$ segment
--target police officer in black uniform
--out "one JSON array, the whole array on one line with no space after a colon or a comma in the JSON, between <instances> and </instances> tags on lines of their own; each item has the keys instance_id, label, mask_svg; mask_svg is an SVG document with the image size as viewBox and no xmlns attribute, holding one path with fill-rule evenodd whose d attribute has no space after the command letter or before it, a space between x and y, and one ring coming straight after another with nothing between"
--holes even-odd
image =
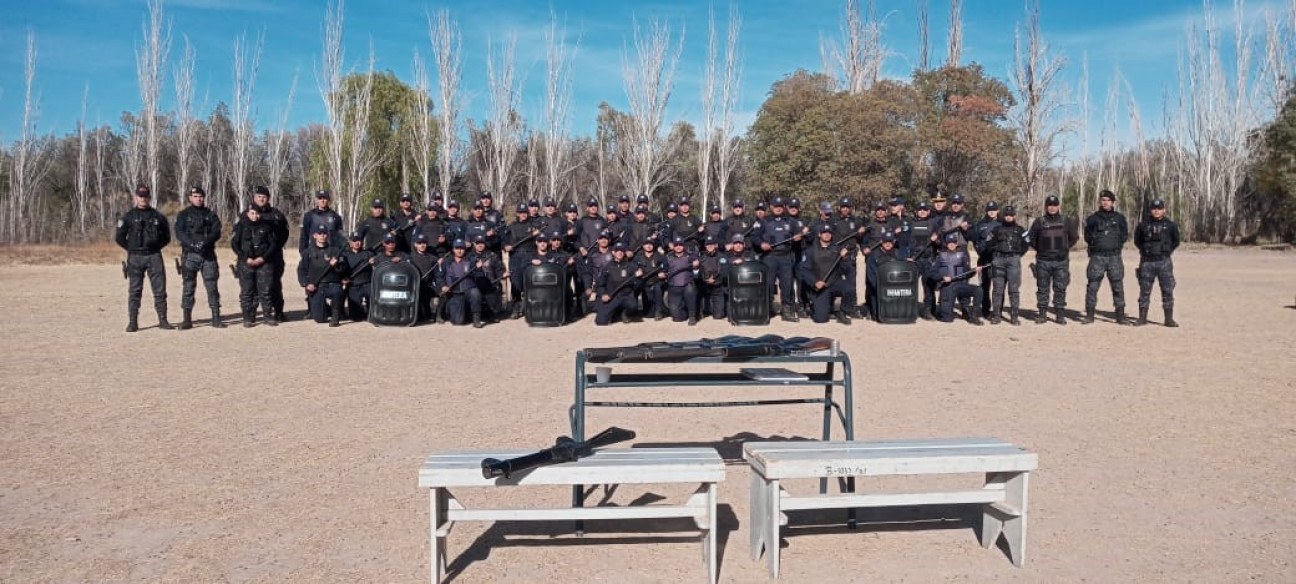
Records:
<instances>
[{"instance_id":1,"label":"police officer in black uniform","mask_svg":"<svg viewBox=\"0 0 1296 584\"><path fill-rule=\"evenodd\" d=\"M478 266L467 254L467 243L461 239L456 239L452 245L452 254L444 260L442 269L438 273L438 286L451 323L457 326L468 324L469 312L476 329L484 325L482 318L482 293L473 277L474 272L485 266Z\"/></svg>"},{"instance_id":2,"label":"police officer in black uniform","mask_svg":"<svg viewBox=\"0 0 1296 584\"><path fill-rule=\"evenodd\" d=\"M599 326L606 326L619 317L622 322L629 323L636 306L635 291L637 281L644 273L627 255L627 246L623 241L612 245L612 261L601 271L595 284L598 300L595 324Z\"/></svg>"},{"instance_id":3,"label":"police officer in black uniform","mask_svg":"<svg viewBox=\"0 0 1296 584\"><path fill-rule=\"evenodd\" d=\"M419 304L417 312L417 320L425 320L431 318L434 323L437 306L435 294L437 289L434 284L434 272L440 267L439 258L433 251L428 238L426 234L420 233L415 236L413 250L409 255L409 261L420 270L420 277Z\"/></svg>"},{"instance_id":4,"label":"police officer in black uniform","mask_svg":"<svg viewBox=\"0 0 1296 584\"><path fill-rule=\"evenodd\" d=\"M905 255L898 245L899 238L893 232L886 232L882 236L879 247L870 253L866 261L866 282L873 282L873 286L869 288L874 296L866 300L871 307L880 307L878 295L878 266L884 263L896 260L906 260ZM854 286L853 280L847 284ZM880 318L880 313L873 316Z\"/></svg>"},{"instance_id":5,"label":"police officer in black uniform","mask_svg":"<svg viewBox=\"0 0 1296 584\"><path fill-rule=\"evenodd\" d=\"M262 218L260 211L256 206L250 206L242 215L231 239L231 245L238 259L240 286L240 303L244 327L253 327L256 321L256 307L260 304L265 324L269 326L277 326L279 322L274 308L272 292L277 271L272 259L281 246L280 232L274 224Z\"/></svg>"},{"instance_id":6,"label":"police officer in black uniform","mask_svg":"<svg viewBox=\"0 0 1296 584\"><path fill-rule=\"evenodd\" d=\"M793 244L801 239L803 235L798 225L785 214L786 203L782 196L775 196L770 203L771 212L762 223L762 235L760 247L764 254L763 260L769 268L771 276L778 285L782 319L789 322L796 322L798 318L796 307L796 296L793 288L796 260Z\"/></svg>"},{"instance_id":7,"label":"police officer in black uniform","mask_svg":"<svg viewBox=\"0 0 1296 584\"><path fill-rule=\"evenodd\" d=\"M717 243L724 242L727 238L728 223L724 221L721 207L717 204L713 204L708 211L708 220L702 226L703 232L698 238L704 242L709 238L714 239Z\"/></svg>"},{"instance_id":8,"label":"police officer in black uniform","mask_svg":"<svg viewBox=\"0 0 1296 584\"><path fill-rule=\"evenodd\" d=\"M260 214L261 221L269 224L273 227L278 245L267 258L274 268L274 274L270 283L271 287L270 292L275 315L277 323L288 320L284 311L284 298L282 284L282 278L286 268L286 262L283 252L289 237L289 223L285 214L270 204L270 193L267 187L262 185L258 185L253 188L253 202L251 206L257 209Z\"/></svg>"},{"instance_id":9,"label":"police officer in black uniform","mask_svg":"<svg viewBox=\"0 0 1296 584\"><path fill-rule=\"evenodd\" d=\"M853 287L847 285L857 277L845 262L849 252L844 247L833 245L833 229L831 225L823 224L818 228L818 241L803 252L803 256L799 266L798 274L803 285L809 293L812 305L811 317L815 323L827 323L832 312L832 305L834 297L840 297L843 308L855 305L857 301ZM836 312L838 321L843 324L850 324L851 320L844 310Z\"/></svg>"},{"instance_id":10,"label":"police officer in black uniform","mask_svg":"<svg viewBox=\"0 0 1296 584\"><path fill-rule=\"evenodd\" d=\"M1140 253L1140 264L1137 271L1140 289L1138 326L1146 325L1153 283L1159 281L1165 319L1164 324L1168 327L1179 327L1173 317L1175 280L1171 256L1180 244L1180 233L1176 224L1166 217L1166 210L1164 201L1157 199L1151 202L1148 216L1135 229L1134 242Z\"/></svg>"},{"instance_id":11,"label":"police officer in black uniform","mask_svg":"<svg viewBox=\"0 0 1296 584\"><path fill-rule=\"evenodd\" d=\"M1011 305L1008 322L1016 327L1020 325L1019 315L1021 272L1021 256L1026 252L1025 228L1016 222L1016 212L1014 206L1007 206L1003 209L1001 223L990 235L989 247L992 257L993 305L989 321L994 324L1001 323L1005 288Z\"/></svg>"},{"instance_id":12,"label":"police officer in black uniform","mask_svg":"<svg viewBox=\"0 0 1296 584\"><path fill-rule=\"evenodd\" d=\"M1117 324L1129 324L1125 311L1125 302L1123 282L1124 268L1121 254L1123 246L1129 238L1128 224L1125 216L1114 209L1116 196L1112 191L1104 189L1100 194L1100 209L1085 220L1084 233L1089 259L1086 274L1087 278L1084 324L1094 323L1098 292L1105 277L1110 281L1112 292Z\"/></svg>"},{"instance_id":13,"label":"police officer in black uniform","mask_svg":"<svg viewBox=\"0 0 1296 584\"><path fill-rule=\"evenodd\" d=\"M508 270L510 274L510 301L512 305L511 317L517 319L523 316L524 306L522 302L524 257L535 252L538 237L542 238L538 221L532 218L529 206L520 203L515 210L515 221L504 229L504 250L508 255Z\"/></svg>"},{"instance_id":14,"label":"police officer in black uniform","mask_svg":"<svg viewBox=\"0 0 1296 584\"><path fill-rule=\"evenodd\" d=\"M215 328L226 328L220 316L220 298L218 286L219 268L215 251L215 243L221 238L222 224L217 214L205 206L206 196L202 187L195 186L190 189L189 198L190 206L180 212L176 220L176 235L182 245L181 264L183 282L182 301L183 319L179 326L182 331L192 328L192 311L195 305L195 296L198 275L202 276L212 317L211 326Z\"/></svg>"},{"instance_id":15,"label":"police officer in black uniform","mask_svg":"<svg viewBox=\"0 0 1296 584\"><path fill-rule=\"evenodd\" d=\"M330 207L331 197L329 190L319 189L315 194L315 208L304 212L300 227L299 246L299 253L304 252L312 242L311 235L319 225L325 225L329 231L329 242L342 242L344 232L342 217Z\"/></svg>"},{"instance_id":16,"label":"police officer in black uniform","mask_svg":"<svg viewBox=\"0 0 1296 584\"><path fill-rule=\"evenodd\" d=\"M125 268L128 274L128 319L127 332L136 332L138 328L138 318L143 288L143 279L147 273L159 322L158 328L165 330L173 329L167 318L167 298L165 272L160 250L170 242L171 236L168 222L165 216L150 205L151 191L146 185L136 187L134 198L134 207L125 213L118 221L115 238L117 244L128 252Z\"/></svg>"},{"instance_id":17,"label":"police officer in black uniform","mask_svg":"<svg viewBox=\"0 0 1296 584\"><path fill-rule=\"evenodd\" d=\"M932 258L937 251L941 219L933 215L930 203L921 200L916 206L915 216L910 222L910 235L906 248L906 253L909 259L915 262L918 271L921 275L923 295L919 310L920 317L927 321L933 319L936 310L935 301L935 293L937 282L928 276Z\"/></svg>"},{"instance_id":18,"label":"police officer in black uniform","mask_svg":"<svg viewBox=\"0 0 1296 584\"><path fill-rule=\"evenodd\" d=\"M1027 238L1037 255L1034 272L1037 282L1037 324L1046 323L1050 286L1053 293L1056 323L1065 325L1066 290L1070 280L1069 251L1079 240L1075 220L1060 215L1060 201L1058 197L1049 195L1045 203L1045 215L1036 219L1029 230Z\"/></svg>"},{"instance_id":19,"label":"police officer in black uniform","mask_svg":"<svg viewBox=\"0 0 1296 584\"><path fill-rule=\"evenodd\" d=\"M734 199L731 203L731 214L726 220L726 250L730 249L734 235L739 235L743 238L746 248L750 248L753 237L758 225L754 217L746 214L744 202L740 199Z\"/></svg>"},{"instance_id":20,"label":"police officer in black uniform","mask_svg":"<svg viewBox=\"0 0 1296 584\"><path fill-rule=\"evenodd\" d=\"M676 322L688 321L690 327L698 322L698 294L693 271L700 268L700 261L696 255L688 251L684 237L676 236L672 241L672 252L664 257L664 261L667 272L665 280L667 301L671 311L672 319Z\"/></svg>"},{"instance_id":21,"label":"police officer in black uniform","mask_svg":"<svg viewBox=\"0 0 1296 584\"><path fill-rule=\"evenodd\" d=\"M414 199L410 193L403 193L399 198L397 211L391 216L396 232L398 249L403 252L408 253L412 250L412 245L416 223L422 216L413 206Z\"/></svg>"},{"instance_id":22,"label":"police officer in black uniform","mask_svg":"<svg viewBox=\"0 0 1296 584\"><path fill-rule=\"evenodd\" d=\"M413 232L415 239L421 235L426 239L429 246L429 252L436 257L439 258L449 253L453 238L447 234L446 225L442 217L443 209L438 203L432 202L425 209L425 215L416 222Z\"/></svg>"},{"instance_id":23,"label":"police officer in black uniform","mask_svg":"<svg viewBox=\"0 0 1296 584\"><path fill-rule=\"evenodd\" d=\"M488 238L480 235L473 241L473 246L469 253L470 257L479 268L472 277L481 292L483 307L483 314L487 308L492 318L498 319L504 315L502 288L502 281L510 276L502 260L497 253L489 248ZM484 320L474 319L474 328L481 328L484 324Z\"/></svg>"},{"instance_id":24,"label":"police officer in black uniform","mask_svg":"<svg viewBox=\"0 0 1296 584\"><path fill-rule=\"evenodd\" d=\"M704 227L701 219L691 213L691 201L687 198L681 198L677 204L678 214L670 221L672 232L672 242L675 237L683 238L687 249L690 254L695 254L701 247L700 243L703 236Z\"/></svg>"},{"instance_id":25,"label":"police officer in black uniform","mask_svg":"<svg viewBox=\"0 0 1296 584\"><path fill-rule=\"evenodd\" d=\"M310 317L317 323L329 322L330 327L339 327L344 293L341 280L346 276L347 265L342 257L342 249L329 239L330 231L326 225L318 225L312 235L312 243L302 255L297 270L298 283L305 289Z\"/></svg>"},{"instance_id":26,"label":"police officer in black uniform","mask_svg":"<svg viewBox=\"0 0 1296 584\"><path fill-rule=\"evenodd\" d=\"M348 238L348 249L342 253L342 257L349 270L347 277L343 279L343 285L346 291L346 300L348 317L353 321L363 321L367 320L369 298L371 290L372 270L375 258L374 252L364 248L364 236L358 232L352 232Z\"/></svg>"},{"instance_id":27,"label":"police officer in black uniform","mask_svg":"<svg viewBox=\"0 0 1296 584\"><path fill-rule=\"evenodd\" d=\"M394 221L385 214L385 202L381 199L374 199L371 204L370 211L371 215L357 224L355 231L363 237L364 248L371 251L376 251L380 249L384 240L388 235L393 234L396 228Z\"/></svg>"},{"instance_id":28,"label":"police officer in black uniform","mask_svg":"<svg viewBox=\"0 0 1296 584\"><path fill-rule=\"evenodd\" d=\"M666 274L664 255L658 251L656 239L652 239L643 241L634 258L637 267L646 275L643 282L638 291L642 315L660 321L666 317L667 309L664 303L664 278Z\"/></svg>"},{"instance_id":29,"label":"police officer in black uniform","mask_svg":"<svg viewBox=\"0 0 1296 584\"><path fill-rule=\"evenodd\" d=\"M700 304L705 303L707 309L714 319L723 319L727 316L725 300L727 295L726 279L727 267L727 257L720 249L720 240L708 234L704 240L703 249L699 257L700 266L697 281L699 293ZM698 313L701 314L701 306Z\"/></svg>"},{"instance_id":30,"label":"police officer in black uniform","mask_svg":"<svg viewBox=\"0 0 1296 584\"><path fill-rule=\"evenodd\" d=\"M956 301L960 304L967 319L971 324L981 326L981 305L984 301L982 288L967 283L966 279L955 279L963 277L972 270L979 274L984 270L982 266L973 267L970 256L961 243L959 234L952 232L945 236L945 249L937 255L931 268L931 277L940 281L940 320L944 322L954 322L954 305ZM973 300L970 307L965 303L969 299Z\"/></svg>"},{"instance_id":31,"label":"police officer in black uniform","mask_svg":"<svg viewBox=\"0 0 1296 584\"><path fill-rule=\"evenodd\" d=\"M1000 211L998 202L992 201L985 205L985 215L970 229L970 238L977 255L977 265L983 267L992 265L993 250L990 244L991 235L1001 224L999 219ZM991 317L991 311L990 302L991 294L992 272L986 272L987 276L980 279L983 296L988 301L983 303L983 317Z\"/></svg>"},{"instance_id":32,"label":"police officer in black uniform","mask_svg":"<svg viewBox=\"0 0 1296 584\"><path fill-rule=\"evenodd\" d=\"M479 201L483 207L483 215L487 221L491 223L494 228L498 229L504 225L504 220L503 213L494 207L493 193L489 191L482 191Z\"/></svg>"}]
</instances>

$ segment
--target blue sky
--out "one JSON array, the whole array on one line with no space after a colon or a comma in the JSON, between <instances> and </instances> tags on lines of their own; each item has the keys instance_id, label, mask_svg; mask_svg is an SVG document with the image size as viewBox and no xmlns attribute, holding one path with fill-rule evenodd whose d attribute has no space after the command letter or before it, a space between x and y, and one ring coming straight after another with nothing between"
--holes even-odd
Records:
<instances>
[{"instance_id":1,"label":"blue sky","mask_svg":"<svg viewBox=\"0 0 1296 584\"><path fill-rule=\"evenodd\" d=\"M524 79L523 112L537 122L543 97L544 32L550 9L566 22L569 41L580 43L574 64L573 130L581 134L591 130L601 100L623 109L626 102L621 82L621 60L635 21L664 20L685 37L670 108L671 118L698 121L707 37L707 2L677 0L617 3L586 0L554 0L550 3L516 0L427 2L410 0L351 1L346 4L345 39L348 60L358 67L373 42L378 66L410 81L413 50L429 55L426 11L448 8L462 29L468 117L480 117L486 106L486 43L516 33L519 75ZM0 23L0 141L12 141L20 130L23 94L22 63L27 31L35 31L38 48L37 89L41 97L40 130L72 131L80 114L82 93L89 84L89 122L115 123L121 112L141 107L133 62L146 11L144 0L0 0L5 16ZM174 36L169 65L176 63L187 35L197 53L197 100L206 112L219 101L231 102L232 46L237 35L265 33L265 43L254 103L259 127L277 125L294 74L299 75L298 92L289 117L292 126L325 118L315 83L326 0L169 0L164 5ZM1163 91L1174 88L1176 63L1187 27L1204 13L1200 2L1165 0L1044 0L1042 22L1046 37L1068 59L1067 82L1077 88L1081 59L1088 57L1092 109L1099 112L1108 84L1117 68L1130 83L1147 125L1159 122ZM741 46L744 62L740 122L750 123L772 83L798 68L821 69L820 37L838 35L842 0L771 1L747 0L737 3L743 18ZM1022 2L971 0L964 3L964 62L978 61L992 74L1006 80L1012 57L1014 27L1022 18ZM886 42L894 53L883 70L887 76L906 77L918 52L914 0L878 0L879 13L887 14ZM949 4L940 0L929 0L934 60L944 59ZM1264 9L1281 3L1250 0L1246 11L1255 27ZM1091 149L1096 148L1100 120L1089 121ZM715 3L721 31L729 4ZM1223 17L1231 13L1231 3L1220 1L1214 10ZM169 109L173 90L168 79L163 105Z\"/></svg>"}]
</instances>

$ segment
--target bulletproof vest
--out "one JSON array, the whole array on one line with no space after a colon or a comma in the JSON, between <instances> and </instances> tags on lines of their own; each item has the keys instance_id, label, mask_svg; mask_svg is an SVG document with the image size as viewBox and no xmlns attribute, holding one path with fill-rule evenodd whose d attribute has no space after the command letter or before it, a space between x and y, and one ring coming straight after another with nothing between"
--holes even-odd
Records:
<instances>
[{"instance_id":1,"label":"bulletproof vest","mask_svg":"<svg viewBox=\"0 0 1296 584\"><path fill-rule=\"evenodd\" d=\"M511 245L517 246L519 242L525 241L521 244L527 249L534 249L536 236L533 236L532 230L538 226L534 220L529 219L525 221L515 221L510 227Z\"/></svg>"},{"instance_id":2,"label":"bulletproof vest","mask_svg":"<svg viewBox=\"0 0 1296 584\"><path fill-rule=\"evenodd\" d=\"M464 229L463 236L471 242L475 240L478 236L486 237L487 232L493 228L493 224L484 219L470 219L464 222Z\"/></svg>"},{"instance_id":3,"label":"bulletproof vest","mask_svg":"<svg viewBox=\"0 0 1296 584\"><path fill-rule=\"evenodd\" d=\"M628 281L633 278L636 267L632 262L627 260L619 262L610 262L605 268L605 273L607 278L606 283L605 293L611 294ZM618 291L622 293L629 291L630 285Z\"/></svg>"},{"instance_id":4,"label":"bulletproof vest","mask_svg":"<svg viewBox=\"0 0 1296 584\"><path fill-rule=\"evenodd\" d=\"M689 269L687 269L695 258L689 254L686 253L680 256L673 254L666 256L665 262L669 278L667 282L668 286L687 286L693 282L693 275Z\"/></svg>"},{"instance_id":5,"label":"bulletproof vest","mask_svg":"<svg viewBox=\"0 0 1296 584\"><path fill-rule=\"evenodd\" d=\"M970 262L967 253L961 250L951 251L946 250L939 253L936 260L940 277L954 277L970 268Z\"/></svg>"},{"instance_id":6,"label":"bulletproof vest","mask_svg":"<svg viewBox=\"0 0 1296 584\"><path fill-rule=\"evenodd\" d=\"M585 259L587 268L592 279L596 279L601 272L612 260L612 255L610 249L606 251L602 251L595 249L589 252Z\"/></svg>"},{"instance_id":7,"label":"bulletproof vest","mask_svg":"<svg viewBox=\"0 0 1296 584\"><path fill-rule=\"evenodd\" d=\"M364 232L364 247L367 249L373 249L379 246L382 242L386 235L394 229L394 225L392 221L385 216L367 218L361 225Z\"/></svg>"},{"instance_id":8,"label":"bulletproof vest","mask_svg":"<svg viewBox=\"0 0 1296 584\"><path fill-rule=\"evenodd\" d=\"M961 248L966 245L966 239L963 231L959 227L967 218L963 212L958 214L947 214L942 217L941 222L941 233L953 233L957 235L958 239L958 244Z\"/></svg>"},{"instance_id":9,"label":"bulletproof vest","mask_svg":"<svg viewBox=\"0 0 1296 584\"><path fill-rule=\"evenodd\" d=\"M448 217L443 220L446 239L452 243L454 239L464 238L464 221L457 217Z\"/></svg>"},{"instance_id":10,"label":"bulletproof vest","mask_svg":"<svg viewBox=\"0 0 1296 584\"><path fill-rule=\"evenodd\" d=\"M745 238L750 236L749 229L751 229L754 223L754 219L746 215L740 216L731 215L726 221L728 235L732 237L734 235L741 235Z\"/></svg>"},{"instance_id":11,"label":"bulletproof vest","mask_svg":"<svg viewBox=\"0 0 1296 584\"><path fill-rule=\"evenodd\" d=\"M930 238L935 232L935 227L936 221L929 216L927 219L916 219L910 223L910 239L912 248L912 252L916 255L929 248L931 244Z\"/></svg>"},{"instance_id":12,"label":"bulletproof vest","mask_svg":"<svg viewBox=\"0 0 1296 584\"><path fill-rule=\"evenodd\" d=\"M258 221L254 223L250 222L244 226L243 231L244 235L242 243L241 256L248 258L260 258L269 255L273 250L275 242L274 227L265 221Z\"/></svg>"},{"instance_id":13,"label":"bulletproof vest","mask_svg":"<svg viewBox=\"0 0 1296 584\"><path fill-rule=\"evenodd\" d=\"M340 282L344 274L340 274L338 268L330 269L329 258L337 258L340 254L339 250L330 246L321 248L313 244L307 247L305 254L308 262L307 281L315 283L336 283Z\"/></svg>"},{"instance_id":14,"label":"bulletproof vest","mask_svg":"<svg viewBox=\"0 0 1296 584\"><path fill-rule=\"evenodd\" d=\"M687 236L696 233L698 228L701 224L700 220L692 215L687 215L679 214L670 222L675 234L681 236Z\"/></svg>"},{"instance_id":15,"label":"bulletproof vest","mask_svg":"<svg viewBox=\"0 0 1296 584\"><path fill-rule=\"evenodd\" d=\"M1014 222L1013 224L1003 224L994 231L992 235L991 249L995 254L1010 255L1020 255L1024 253L1026 248L1024 237L1025 230L1019 225Z\"/></svg>"},{"instance_id":16,"label":"bulletproof vest","mask_svg":"<svg viewBox=\"0 0 1296 584\"><path fill-rule=\"evenodd\" d=\"M721 276L727 261L723 254L718 252L714 254L703 253L699 258L700 264L700 270L699 277L703 280L710 278L715 278L717 285L721 284Z\"/></svg>"},{"instance_id":17,"label":"bulletproof vest","mask_svg":"<svg viewBox=\"0 0 1296 584\"><path fill-rule=\"evenodd\" d=\"M431 253L424 253L412 252L409 257L411 262L419 269L422 276L426 276L436 265L437 257ZM423 282L429 282L430 278L424 278Z\"/></svg>"},{"instance_id":18,"label":"bulletproof vest","mask_svg":"<svg viewBox=\"0 0 1296 584\"><path fill-rule=\"evenodd\" d=\"M830 281L829 278L838 279L844 278L844 271L839 261L840 253L839 249L831 246L826 247L816 244L806 252L807 259L811 264L811 270L817 280ZM833 270L830 275L829 270Z\"/></svg>"},{"instance_id":19,"label":"bulletproof vest","mask_svg":"<svg viewBox=\"0 0 1296 584\"><path fill-rule=\"evenodd\" d=\"M864 236L864 245L871 246L879 241L884 233L888 232L889 228L885 219L881 221L875 219L868 222Z\"/></svg>"},{"instance_id":20,"label":"bulletproof vest","mask_svg":"<svg viewBox=\"0 0 1296 584\"><path fill-rule=\"evenodd\" d=\"M455 285L451 292L465 292L474 287L476 285L468 274L475 269L475 262L465 255L464 260L448 260L443 264L445 284L444 285L448 286Z\"/></svg>"},{"instance_id":21,"label":"bulletproof vest","mask_svg":"<svg viewBox=\"0 0 1296 584\"><path fill-rule=\"evenodd\" d=\"M721 221L710 221L704 224L704 228L703 237L712 237L718 242L722 243L726 226L725 222Z\"/></svg>"},{"instance_id":22,"label":"bulletproof vest","mask_svg":"<svg viewBox=\"0 0 1296 584\"><path fill-rule=\"evenodd\" d=\"M162 242L162 223L164 219L159 212L151 208L142 209L133 208L125 216L123 220L127 225L127 249L131 251L144 251L155 252L160 249Z\"/></svg>"},{"instance_id":23,"label":"bulletproof vest","mask_svg":"<svg viewBox=\"0 0 1296 584\"><path fill-rule=\"evenodd\" d=\"M425 217L420 219L414 228L414 236L422 235L425 236L428 242L430 250L436 255L442 255L448 251L452 241L448 241L440 242L439 239L446 234L446 226L443 220L439 219L428 219ZM447 241L452 238L446 237Z\"/></svg>"},{"instance_id":24,"label":"bulletproof vest","mask_svg":"<svg viewBox=\"0 0 1296 584\"><path fill-rule=\"evenodd\" d=\"M305 229L310 233L314 233L318 226L322 225L326 227L329 231L331 239L336 237L342 230L340 216L331 210L322 211L318 209L312 209L306 213Z\"/></svg>"},{"instance_id":25,"label":"bulletproof vest","mask_svg":"<svg viewBox=\"0 0 1296 584\"><path fill-rule=\"evenodd\" d=\"M219 238L220 232L219 218L210 208L191 206L184 211L187 220L185 224L189 241L196 243L203 243L211 239Z\"/></svg>"},{"instance_id":26,"label":"bulletproof vest","mask_svg":"<svg viewBox=\"0 0 1296 584\"><path fill-rule=\"evenodd\" d=\"M503 215L498 209L491 208L484 210L483 216L486 221L497 226L503 224Z\"/></svg>"},{"instance_id":27,"label":"bulletproof vest","mask_svg":"<svg viewBox=\"0 0 1296 584\"><path fill-rule=\"evenodd\" d=\"M1065 218L1059 214L1051 216L1046 215L1040 218L1040 228L1038 232L1037 251L1042 254L1065 254L1068 250Z\"/></svg>"},{"instance_id":28,"label":"bulletproof vest","mask_svg":"<svg viewBox=\"0 0 1296 584\"><path fill-rule=\"evenodd\" d=\"M1145 234L1141 251L1144 255L1152 257L1161 257L1167 254L1171 244L1169 235L1170 225L1169 221L1150 219L1144 225Z\"/></svg>"},{"instance_id":29,"label":"bulletproof vest","mask_svg":"<svg viewBox=\"0 0 1296 584\"><path fill-rule=\"evenodd\" d=\"M654 226L646 221L638 221L630 224L628 232L629 241L628 244L637 250L641 247L644 242L649 240L653 234L654 230Z\"/></svg>"},{"instance_id":30,"label":"bulletproof vest","mask_svg":"<svg viewBox=\"0 0 1296 584\"><path fill-rule=\"evenodd\" d=\"M979 254L984 254L991 251L990 240L993 233L1001 224L997 219L992 219L986 216L982 221L978 222L974 228L977 236L975 246Z\"/></svg>"},{"instance_id":31,"label":"bulletproof vest","mask_svg":"<svg viewBox=\"0 0 1296 584\"><path fill-rule=\"evenodd\" d=\"M635 262L638 267L644 270L646 275L664 269L664 257L659 253L654 253L650 256L640 253L635 256ZM660 282L659 278L646 279L647 284L654 284Z\"/></svg>"},{"instance_id":32,"label":"bulletproof vest","mask_svg":"<svg viewBox=\"0 0 1296 584\"><path fill-rule=\"evenodd\" d=\"M1100 211L1095 214L1097 224L1093 240L1090 245L1096 251L1108 252L1121 250L1124 243L1121 238L1121 224L1125 219L1117 212L1104 212Z\"/></svg>"},{"instance_id":33,"label":"bulletproof vest","mask_svg":"<svg viewBox=\"0 0 1296 584\"><path fill-rule=\"evenodd\" d=\"M579 220L579 246L592 250L596 246L599 233L605 228L606 224L603 218L586 215Z\"/></svg>"},{"instance_id":34,"label":"bulletproof vest","mask_svg":"<svg viewBox=\"0 0 1296 584\"><path fill-rule=\"evenodd\" d=\"M853 216L844 217L839 215L833 224L833 241L836 243L856 237L860 226L860 220ZM846 244L851 248L855 247L854 242Z\"/></svg>"}]
</instances>

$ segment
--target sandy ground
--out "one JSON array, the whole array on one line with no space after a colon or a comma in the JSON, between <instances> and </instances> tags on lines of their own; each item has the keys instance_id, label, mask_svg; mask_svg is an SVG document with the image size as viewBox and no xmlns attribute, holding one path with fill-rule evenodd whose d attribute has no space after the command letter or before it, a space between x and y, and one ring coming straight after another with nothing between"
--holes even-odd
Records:
<instances>
[{"instance_id":1,"label":"sandy ground","mask_svg":"<svg viewBox=\"0 0 1296 584\"><path fill-rule=\"evenodd\" d=\"M797 516L783 543L783 581L1296 582L1296 369L1291 362L1296 343L1296 254L1246 250L1183 251L1177 258L1180 329L1072 325L973 327L965 323L905 326L781 324L757 331L709 321L692 328L666 322L596 328L590 319L559 329L529 329L520 320L477 330L446 325L386 330L359 323L334 329L298 320L279 327L156 331L146 291L143 332L125 335L125 286L117 266L0 267L0 580L7 582L142 581L201 582L418 582L427 580L427 494L415 486L418 467L429 451L459 447L542 446L565 432L577 348L735 334L834 335L855 362L856 433L859 439L994 435L1038 451L1041 469L1031 479L1028 565L1015 569L1000 550L982 550L977 543L975 511L959 508L868 513L855 533L834 524L841 514ZM589 537L575 540L566 524L460 524L449 540L450 572L458 582L690 582L705 578L696 538L676 536L683 523L592 524ZM614 423L638 431L638 444L718 443L732 456L741 438L818 436L818 410L806 405L739 409L593 410L591 431ZM747 558L748 468L736 462L721 487L722 582L767 582L764 564ZM564 504L567 489L464 490L468 504ZM613 502L684 495L680 486L617 489ZM236 313L235 281L221 274L227 313ZM179 279L170 273L171 317L179 318ZM1129 256L1126 289L1132 307L1138 290ZM1082 306L1083 275L1070 289L1071 307ZM701 392L662 391L658 397L687 397ZM288 309L301 310L304 300L292 292ZM1111 310L1106 291L1099 309Z\"/></svg>"}]
</instances>

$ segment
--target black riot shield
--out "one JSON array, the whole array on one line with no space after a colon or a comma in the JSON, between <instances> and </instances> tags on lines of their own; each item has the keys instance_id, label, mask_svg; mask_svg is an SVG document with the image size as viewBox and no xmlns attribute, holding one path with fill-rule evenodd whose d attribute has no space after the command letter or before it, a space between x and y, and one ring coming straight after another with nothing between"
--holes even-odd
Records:
<instances>
[{"instance_id":1,"label":"black riot shield","mask_svg":"<svg viewBox=\"0 0 1296 584\"><path fill-rule=\"evenodd\" d=\"M761 261L744 261L742 264L731 264L728 281L729 296L728 311L729 322L737 326L762 326L770 324L770 309L771 287L768 267Z\"/></svg>"},{"instance_id":2,"label":"black riot shield","mask_svg":"<svg viewBox=\"0 0 1296 584\"><path fill-rule=\"evenodd\" d=\"M421 277L420 270L410 262L390 262L377 265L373 270L369 308L369 321L375 325L386 326L412 326L417 322L418 299Z\"/></svg>"},{"instance_id":3,"label":"black riot shield","mask_svg":"<svg viewBox=\"0 0 1296 584\"><path fill-rule=\"evenodd\" d=\"M544 327L554 327L566 324L567 316L568 293L566 269L564 265L549 263L542 263L538 265L529 265L525 268L523 276L524 290L524 307L525 319L529 326Z\"/></svg>"},{"instance_id":4,"label":"black riot shield","mask_svg":"<svg viewBox=\"0 0 1296 584\"><path fill-rule=\"evenodd\" d=\"M880 264L877 268L877 281L875 290L878 322L888 324L913 324L917 319L919 296L919 273L915 262L904 260L893 260Z\"/></svg>"}]
</instances>

